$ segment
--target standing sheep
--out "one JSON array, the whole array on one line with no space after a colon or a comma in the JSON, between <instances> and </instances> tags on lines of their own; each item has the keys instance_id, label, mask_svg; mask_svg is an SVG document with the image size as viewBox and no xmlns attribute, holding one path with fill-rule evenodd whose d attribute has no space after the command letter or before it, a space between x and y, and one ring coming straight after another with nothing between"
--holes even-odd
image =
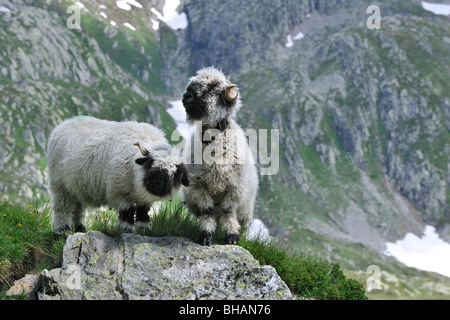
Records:
<instances>
[{"instance_id":1,"label":"standing sheep","mask_svg":"<svg viewBox=\"0 0 450 320\"><path fill-rule=\"evenodd\" d=\"M186 110L188 123L195 125L191 141L195 142L190 152L186 152L184 161L191 175L189 187L182 187L184 201L189 210L198 218L204 245L212 245L212 233L216 227L217 218L226 232L226 244L236 244L241 224L248 227L253 217L254 204L258 187L257 171L242 129L234 120L235 116L241 105L237 86L229 82L222 72L211 67L197 71L197 75L189 79L186 91L183 96L183 104ZM201 164L197 164L200 150L196 150L195 140L203 142L201 148ZM247 154L249 159L244 159ZM215 133L214 137L210 136Z\"/></svg>"},{"instance_id":2,"label":"standing sheep","mask_svg":"<svg viewBox=\"0 0 450 320\"><path fill-rule=\"evenodd\" d=\"M83 116L67 120L58 125L51 133L48 144L49 187L51 192L54 212L53 228L56 233L60 234L74 226L76 232L85 232L84 219L84 208L89 207L97 207L107 205L117 210L122 228L127 232L132 232L135 218L138 226L149 228L148 210L154 202L173 198L181 184L188 185L186 169L180 158L172 153L173 148L168 144L161 130L146 123L128 122L114 122Z\"/></svg>"}]
</instances>

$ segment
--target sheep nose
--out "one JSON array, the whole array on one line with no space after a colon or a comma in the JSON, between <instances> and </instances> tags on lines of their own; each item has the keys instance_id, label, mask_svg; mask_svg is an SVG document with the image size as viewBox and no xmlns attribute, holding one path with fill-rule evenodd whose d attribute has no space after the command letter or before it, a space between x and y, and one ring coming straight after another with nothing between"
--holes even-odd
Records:
<instances>
[{"instance_id":1,"label":"sheep nose","mask_svg":"<svg viewBox=\"0 0 450 320\"><path fill-rule=\"evenodd\" d=\"M194 98L192 94L188 92L186 92L185 94L184 92L183 99L183 103L188 103L188 104L193 102L193 98Z\"/></svg>"}]
</instances>

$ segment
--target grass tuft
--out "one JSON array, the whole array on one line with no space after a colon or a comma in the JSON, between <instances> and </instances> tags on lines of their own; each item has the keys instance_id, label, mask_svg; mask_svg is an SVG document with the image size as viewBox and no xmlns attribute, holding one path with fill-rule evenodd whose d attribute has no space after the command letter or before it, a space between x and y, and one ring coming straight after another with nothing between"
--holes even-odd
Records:
<instances>
[{"instance_id":1,"label":"grass tuft","mask_svg":"<svg viewBox=\"0 0 450 320\"><path fill-rule=\"evenodd\" d=\"M366 300L364 285L355 279L347 278L338 264L329 262L322 258L317 254L307 251L303 252L295 251L274 240L270 240L248 239L244 237L239 241L239 245L246 249L263 265L270 265L274 267L279 275L288 286L292 292L300 298L310 298L324 300Z\"/></svg>"},{"instance_id":2,"label":"grass tuft","mask_svg":"<svg viewBox=\"0 0 450 320\"><path fill-rule=\"evenodd\" d=\"M0 196L0 292L4 292L4 288L11 286L14 281L22 277L27 273L35 273L47 268L52 268L61 263L60 262L64 240L60 239L55 239L51 227L51 217L50 210L43 204L35 202L26 203L16 201L18 198L13 195L8 196L2 193Z\"/></svg>"}]
</instances>

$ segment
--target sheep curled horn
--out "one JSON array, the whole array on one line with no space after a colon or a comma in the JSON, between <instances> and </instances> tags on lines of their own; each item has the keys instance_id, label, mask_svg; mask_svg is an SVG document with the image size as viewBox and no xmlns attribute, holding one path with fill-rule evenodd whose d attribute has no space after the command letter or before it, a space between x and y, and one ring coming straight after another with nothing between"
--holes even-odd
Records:
<instances>
[{"instance_id":1,"label":"sheep curled horn","mask_svg":"<svg viewBox=\"0 0 450 320\"><path fill-rule=\"evenodd\" d=\"M235 100L237 100L236 99L238 95L237 85L235 84L230 84L230 85L226 87L225 93L225 97L227 101L231 102Z\"/></svg>"}]
</instances>

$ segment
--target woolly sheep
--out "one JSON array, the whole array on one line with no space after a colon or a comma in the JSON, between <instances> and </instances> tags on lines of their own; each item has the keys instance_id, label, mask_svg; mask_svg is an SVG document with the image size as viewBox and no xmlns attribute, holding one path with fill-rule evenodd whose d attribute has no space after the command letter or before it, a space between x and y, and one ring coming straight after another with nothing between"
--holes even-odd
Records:
<instances>
[{"instance_id":1,"label":"woolly sheep","mask_svg":"<svg viewBox=\"0 0 450 320\"><path fill-rule=\"evenodd\" d=\"M195 76L190 78L182 101L186 111L188 123L194 124L194 132L191 138L191 150L184 153L184 162L190 175L190 187L182 187L183 199L186 206L198 219L200 228L202 232L202 245L212 245L212 233L216 228L217 219L226 233L226 244L236 244L241 224L248 227L253 217L253 210L258 188L258 180L256 167L250 153L244 132L235 120L236 112L242 107L237 86L229 82L222 72L214 68L210 67L199 70ZM202 160L200 164L194 159L199 156L195 146L195 140L201 141L201 154ZM212 155L208 162L207 155Z\"/></svg>"},{"instance_id":2,"label":"woolly sheep","mask_svg":"<svg viewBox=\"0 0 450 320\"><path fill-rule=\"evenodd\" d=\"M187 173L184 165L167 142L162 131L150 124L134 122L114 122L84 116L70 119L61 123L51 133L48 144L49 187L51 193L54 213L53 220L53 228L56 233L60 234L74 226L76 232L85 232L84 219L84 208L89 207L97 207L105 205L115 209L119 214L119 222L124 231L132 233L136 214L136 227L149 228L148 210L155 201L171 199L179 189L180 184L188 185Z\"/></svg>"}]
</instances>

